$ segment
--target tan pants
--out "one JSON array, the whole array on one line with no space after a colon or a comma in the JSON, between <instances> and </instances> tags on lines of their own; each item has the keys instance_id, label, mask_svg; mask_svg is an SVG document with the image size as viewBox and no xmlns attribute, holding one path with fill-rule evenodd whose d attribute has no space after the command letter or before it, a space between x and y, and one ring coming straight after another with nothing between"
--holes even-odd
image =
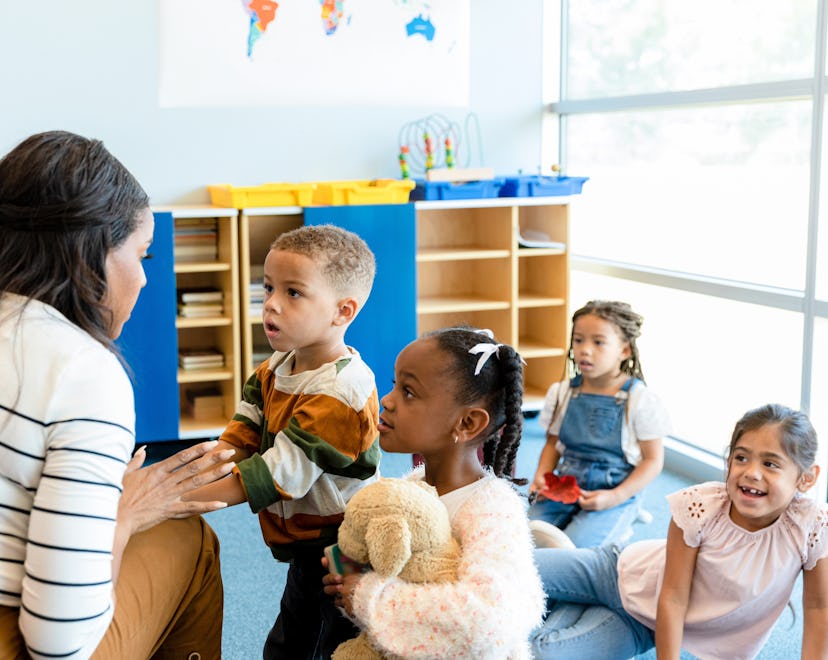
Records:
<instances>
[{"instance_id":1,"label":"tan pants","mask_svg":"<svg viewBox=\"0 0 828 660\"><path fill-rule=\"evenodd\" d=\"M170 520L131 538L125 551L115 593L116 603L114 618L93 656L94 660L142 660L149 659L214 660L221 657L221 635L223 615L223 589L220 572L218 540L213 531L201 517L182 520ZM13 660L28 658L18 626L18 612L16 608L0 607L0 658Z\"/></svg>"}]
</instances>

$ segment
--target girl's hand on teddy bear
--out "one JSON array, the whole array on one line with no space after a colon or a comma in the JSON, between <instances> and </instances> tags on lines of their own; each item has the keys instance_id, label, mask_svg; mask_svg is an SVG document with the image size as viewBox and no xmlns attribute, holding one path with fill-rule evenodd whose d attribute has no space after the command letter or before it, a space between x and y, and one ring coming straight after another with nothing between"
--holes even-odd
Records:
<instances>
[{"instance_id":1,"label":"girl's hand on teddy bear","mask_svg":"<svg viewBox=\"0 0 828 660\"><path fill-rule=\"evenodd\" d=\"M338 574L329 572L324 575L322 579L323 587L323 592L327 595L334 598L338 595L341 589L342 580L342 576ZM324 568L328 569L328 560L324 556L321 561Z\"/></svg>"},{"instance_id":2,"label":"girl's hand on teddy bear","mask_svg":"<svg viewBox=\"0 0 828 660\"><path fill-rule=\"evenodd\" d=\"M349 616L353 616L353 596L358 583L361 578L361 574L351 574L343 577L339 576L342 583L338 585L338 592L335 601L336 605L343 608Z\"/></svg>"}]
</instances>

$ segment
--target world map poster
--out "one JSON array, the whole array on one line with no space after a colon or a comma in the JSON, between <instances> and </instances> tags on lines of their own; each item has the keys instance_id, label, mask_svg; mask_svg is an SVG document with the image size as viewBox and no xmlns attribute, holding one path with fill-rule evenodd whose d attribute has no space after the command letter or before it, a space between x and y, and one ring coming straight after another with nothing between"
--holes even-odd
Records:
<instances>
[{"instance_id":1,"label":"world map poster","mask_svg":"<svg viewBox=\"0 0 828 660\"><path fill-rule=\"evenodd\" d=\"M161 107L190 107L295 105L466 106L469 102L469 58L470 0L159 0L159 103Z\"/></svg>"}]
</instances>

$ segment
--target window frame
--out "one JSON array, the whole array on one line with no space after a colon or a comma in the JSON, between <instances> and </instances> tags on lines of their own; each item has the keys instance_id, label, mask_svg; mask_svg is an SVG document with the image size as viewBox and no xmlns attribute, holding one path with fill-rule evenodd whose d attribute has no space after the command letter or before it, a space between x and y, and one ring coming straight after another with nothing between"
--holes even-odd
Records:
<instances>
[{"instance_id":1,"label":"window frame","mask_svg":"<svg viewBox=\"0 0 828 660\"><path fill-rule=\"evenodd\" d=\"M798 99L810 101L812 106L807 239L804 254L806 263L804 289L800 291L760 285L594 257L587 254L570 254L571 269L663 287L800 313L803 319L800 408L807 413L811 411L815 323L816 318L828 318L828 300L817 299L817 267L824 118L828 80L826 76L827 0L818 0L814 56L814 76L809 78L704 89L586 99L570 99L567 93L567 50L568 0L548 0L544 3L545 23L545 63L550 69L545 86L544 142L552 145L545 153L545 170L553 162L559 163L565 171L570 146L567 137L567 121L570 116L626 110L646 110L763 102ZM672 439L668 447L668 455L672 453L680 466L700 477L710 478L712 466L721 465L721 459L680 440ZM819 460L828 472L826 444L823 440ZM824 478L820 491L825 497L826 487ZM826 214L824 231L828 231L828 214ZM556 36L558 49L551 47ZM688 468L688 460L697 467Z\"/></svg>"}]
</instances>

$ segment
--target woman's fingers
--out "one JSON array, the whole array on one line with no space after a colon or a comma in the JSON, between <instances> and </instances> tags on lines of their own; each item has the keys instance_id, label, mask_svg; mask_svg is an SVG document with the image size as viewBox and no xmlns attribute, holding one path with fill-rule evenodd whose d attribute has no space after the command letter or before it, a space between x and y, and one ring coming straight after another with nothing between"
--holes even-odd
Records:
<instances>
[{"instance_id":1,"label":"woman's fingers","mask_svg":"<svg viewBox=\"0 0 828 660\"><path fill-rule=\"evenodd\" d=\"M188 466L202 457L208 454L219 445L217 440L212 440L203 442L181 450L161 462L169 471L174 471L183 467Z\"/></svg>"},{"instance_id":2,"label":"woman's fingers","mask_svg":"<svg viewBox=\"0 0 828 660\"><path fill-rule=\"evenodd\" d=\"M170 515L174 518L187 518L196 515L207 513L227 507L227 503L220 501L203 502L199 501L179 501L170 507Z\"/></svg>"},{"instance_id":3,"label":"woman's fingers","mask_svg":"<svg viewBox=\"0 0 828 660\"><path fill-rule=\"evenodd\" d=\"M127 464L125 475L141 468L146 458L146 445L143 445L137 449Z\"/></svg>"},{"instance_id":4,"label":"woman's fingers","mask_svg":"<svg viewBox=\"0 0 828 660\"><path fill-rule=\"evenodd\" d=\"M203 486L223 478L232 472L235 463L225 461L209 469L199 470L187 479L183 479L177 482L184 492ZM233 451L228 449L232 455Z\"/></svg>"}]
</instances>

